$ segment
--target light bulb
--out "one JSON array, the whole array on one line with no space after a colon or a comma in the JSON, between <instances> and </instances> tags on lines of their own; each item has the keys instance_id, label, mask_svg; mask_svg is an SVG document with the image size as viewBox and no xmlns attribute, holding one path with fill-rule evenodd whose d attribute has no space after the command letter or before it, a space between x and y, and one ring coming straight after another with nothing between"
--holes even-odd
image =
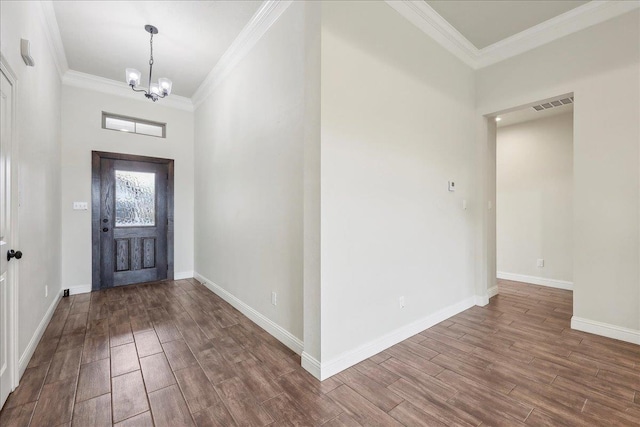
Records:
<instances>
[{"instance_id":1,"label":"light bulb","mask_svg":"<svg viewBox=\"0 0 640 427\"><path fill-rule=\"evenodd\" d=\"M125 81L126 81L128 85L131 85L138 86L140 83L141 72L136 69L131 68L127 68L126 71L126 76Z\"/></svg>"},{"instance_id":2,"label":"light bulb","mask_svg":"<svg viewBox=\"0 0 640 427\"><path fill-rule=\"evenodd\" d=\"M166 96L170 94L171 92L172 86L172 82L170 79L166 78L159 78L158 81L161 93Z\"/></svg>"}]
</instances>

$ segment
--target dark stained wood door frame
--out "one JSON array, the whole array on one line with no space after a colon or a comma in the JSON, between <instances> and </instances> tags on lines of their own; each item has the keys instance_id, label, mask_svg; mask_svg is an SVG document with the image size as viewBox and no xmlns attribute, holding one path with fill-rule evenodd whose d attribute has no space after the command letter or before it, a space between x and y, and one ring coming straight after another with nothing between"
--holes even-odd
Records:
<instances>
[{"instance_id":1,"label":"dark stained wood door frame","mask_svg":"<svg viewBox=\"0 0 640 427\"><path fill-rule=\"evenodd\" d=\"M101 159L105 159L122 160L166 164L168 171L167 196L167 217L168 221L167 232L167 280L174 280L174 160L161 158L96 151L92 151L92 269L92 291L99 290L101 286L101 278L100 271L101 267L100 220L101 164Z\"/></svg>"}]
</instances>

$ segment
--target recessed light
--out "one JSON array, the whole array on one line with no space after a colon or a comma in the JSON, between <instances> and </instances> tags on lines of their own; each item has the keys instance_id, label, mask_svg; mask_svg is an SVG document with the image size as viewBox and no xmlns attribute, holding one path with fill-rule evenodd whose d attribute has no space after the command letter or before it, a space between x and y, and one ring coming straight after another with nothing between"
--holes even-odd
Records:
<instances>
[{"instance_id":1,"label":"recessed light","mask_svg":"<svg viewBox=\"0 0 640 427\"><path fill-rule=\"evenodd\" d=\"M497 122L501 121L501 118L500 117L496 117L495 120Z\"/></svg>"}]
</instances>

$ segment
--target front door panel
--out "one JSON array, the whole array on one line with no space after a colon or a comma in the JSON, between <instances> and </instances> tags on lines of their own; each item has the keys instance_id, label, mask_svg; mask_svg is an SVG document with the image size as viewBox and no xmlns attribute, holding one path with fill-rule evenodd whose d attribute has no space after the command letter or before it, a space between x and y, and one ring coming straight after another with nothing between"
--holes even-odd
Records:
<instances>
[{"instance_id":1,"label":"front door panel","mask_svg":"<svg viewBox=\"0 0 640 427\"><path fill-rule=\"evenodd\" d=\"M168 172L168 164L101 158L100 204L101 288L167 279L167 229L168 225L167 206Z\"/></svg>"}]
</instances>

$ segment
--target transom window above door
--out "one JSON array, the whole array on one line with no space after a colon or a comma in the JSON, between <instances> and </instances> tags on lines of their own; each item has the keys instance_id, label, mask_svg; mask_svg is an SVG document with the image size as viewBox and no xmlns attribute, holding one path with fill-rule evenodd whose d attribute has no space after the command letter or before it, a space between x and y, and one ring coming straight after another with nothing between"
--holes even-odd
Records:
<instances>
[{"instance_id":1,"label":"transom window above door","mask_svg":"<svg viewBox=\"0 0 640 427\"><path fill-rule=\"evenodd\" d=\"M155 122L148 120L102 112L102 128L104 129L124 132L157 137L162 138L166 138L166 123Z\"/></svg>"}]
</instances>

